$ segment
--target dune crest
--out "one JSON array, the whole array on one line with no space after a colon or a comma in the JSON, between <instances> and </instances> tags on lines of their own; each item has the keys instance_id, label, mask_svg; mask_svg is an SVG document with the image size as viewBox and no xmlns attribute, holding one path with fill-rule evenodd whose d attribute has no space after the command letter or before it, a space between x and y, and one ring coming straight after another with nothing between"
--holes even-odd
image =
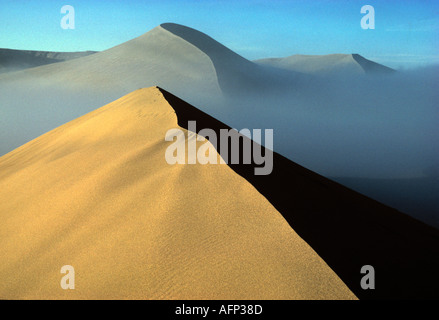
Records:
<instances>
[{"instance_id":1,"label":"dune crest","mask_svg":"<svg viewBox=\"0 0 439 320\"><path fill-rule=\"evenodd\" d=\"M291 228L281 215L252 185L226 165L167 165L164 156L169 142L164 141L165 132L171 128L180 128L176 113L160 90L156 87L138 90L45 134L0 158L0 237L2 245L0 256L0 298L70 299L117 298L150 299L355 299L354 295L320 257ZM60 267L71 264L76 270L76 289L63 291L60 286Z\"/></svg>"}]
</instances>

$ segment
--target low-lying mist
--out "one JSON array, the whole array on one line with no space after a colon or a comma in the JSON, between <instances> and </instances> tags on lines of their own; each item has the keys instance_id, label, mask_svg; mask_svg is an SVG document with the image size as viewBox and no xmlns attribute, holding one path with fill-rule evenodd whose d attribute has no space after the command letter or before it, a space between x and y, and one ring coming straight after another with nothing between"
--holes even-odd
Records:
<instances>
[{"instance_id":1,"label":"low-lying mist","mask_svg":"<svg viewBox=\"0 0 439 320\"><path fill-rule=\"evenodd\" d=\"M294 161L325 176L333 178L354 189L439 227L439 198L435 194L439 189L439 148L438 144L439 130L439 65L412 70L402 71L387 75L309 77L291 83L288 87L276 87L275 92L259 92L256 96L243 94L231 101L226 108L210 110L212 114L235 128L274 128L274 150Z\"/></svg>"},{"instance_id":2,"label":"low-lying mist","mask_svg":"<svg viewBox=\"0 0 439 320\"><path fill-rule=\"evenodd\" d=\"M324 175L333 176L379 178L406 178L437 174L439 150L437 145L439 112L438 66L416 70L399 72L389 75L342 76L328 78L306 77L306 81L291 84L292 88L284 87L273 94L269 91L246 95L245 91L222 108L206 108L208 112L238 129L243 127L258 128L273 128L275 134L274 147L276 151L301 164Z\"/></svg>"}]
</instances>

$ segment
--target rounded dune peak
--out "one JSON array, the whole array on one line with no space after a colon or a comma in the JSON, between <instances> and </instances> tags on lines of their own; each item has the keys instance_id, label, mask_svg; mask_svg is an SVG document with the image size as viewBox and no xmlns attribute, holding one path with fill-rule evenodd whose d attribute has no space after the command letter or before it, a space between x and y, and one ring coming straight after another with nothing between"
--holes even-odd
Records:
<instances>
[{"instance_id":1,"label":"rounded dune peak","mask_svg":"<svg viewBox=\"0 0 439 320\"><path fill-rule=\"evenodd\" d=\"M159 26L166 29L166 30L170 30L175 29L173 30L180 29L187 29L192 30L192 31L201 33L201 32L197 30L181 24L170 22L164 22L166 23L161 23Z\"/></svg>"},{"instance_id":2,"label":"rounded dune peak","mask_svg":"<svg viewBox=\"0 0 439 320\"><path fill-rule=\"evenodd\" d=\"M206 34L202 32L192 28L182 25L174 23L162 23L160 27L173 34L187 41L202 51L206 54L212 59L226 58L229 59L237 59L242 63L251 63L251 62L242 57Z\"/></svg>"},{"instance_id":3,"label":"rounded dune peak","mask_svg":"<svg viewBox=\"0 0 439 320\"><path fill-rule=\"evenodd\" d=\"M177 123L178 116L174 110L180 103L179 113L197 120L204 116L195 108L162 92L155 86L137 90L43 135L0 159L0 216L4 222L0 226L2 245L0 252L0 299L7 299L287 299L356 299L355 295L326 263L288 224L277 209L245 179L226 165L207 164L171 165L164 158L170 142L163 139L169 129L176 129L187 138L178 143L186 144L189 131ZM78 290L59 290L59 268L67 262L79 272ZM197 148L210 142L196 139ZM38 286L27 285L38 282Z\"/></svg>"}]
</instances>

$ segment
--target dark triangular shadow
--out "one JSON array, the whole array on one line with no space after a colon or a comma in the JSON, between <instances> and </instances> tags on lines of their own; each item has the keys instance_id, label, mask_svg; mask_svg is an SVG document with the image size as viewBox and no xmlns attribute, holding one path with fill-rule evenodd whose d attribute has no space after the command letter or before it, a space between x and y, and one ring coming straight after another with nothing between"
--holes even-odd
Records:
<instances>
[{"instance_id":1,"label":"dark triangular shadow","mask_svg":"<svg viewBox=\"0 0 439 320\"><path fill-rule=\"evenodd\" d=\"M234 171L253 185L283 216L290 225L324 260L360 299L439 298L439 233L436 229L315 173L274 152L272 173L268 175L254 175L254 169L258 164L228 164ZM212 129L217 133L218 143L220 147L220 129L231 128L166 91L159 88L176 113L179 125L187 129L188 121L196 121L198 131L204 128ZM362 290L360 282L363 275L359 272L364 265L374 266L376 279L374 290Z\"/></svg>"}]
</instances>

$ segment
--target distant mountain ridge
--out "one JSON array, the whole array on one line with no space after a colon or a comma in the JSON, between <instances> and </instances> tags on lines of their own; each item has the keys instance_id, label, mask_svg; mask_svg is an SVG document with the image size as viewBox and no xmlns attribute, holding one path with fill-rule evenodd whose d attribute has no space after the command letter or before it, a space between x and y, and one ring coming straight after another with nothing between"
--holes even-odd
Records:
<instances>
[{"instance_id":1,"label":"distant mountain ridge","mask_svg":"<svg viewBox=\"0 0 439 320\"><path fill-rule=\"evenodd\" d=\"M0 48L0 74L8 72L21 70L48 64L79 58L96 53L96 51L70 52L35 51L29 50L20 50Z\"/></svg>"}]
</instances>

